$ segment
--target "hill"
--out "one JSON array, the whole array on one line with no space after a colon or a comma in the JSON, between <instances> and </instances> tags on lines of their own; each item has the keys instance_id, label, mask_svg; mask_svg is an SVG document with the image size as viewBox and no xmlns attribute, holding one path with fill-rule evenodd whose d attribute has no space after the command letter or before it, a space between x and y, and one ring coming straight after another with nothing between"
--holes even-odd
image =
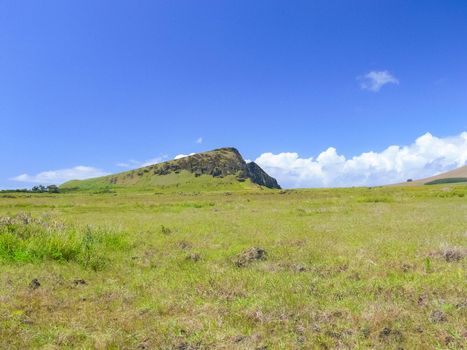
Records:
<instances>
[{"instance_id":1,"label":"hill","mask_svg":"<svg viewBox=\"0 0 467 350\"><path fill-rule=\"evenodd\" d=\"M273 189L280 189L279 185L275 179L270 176L254 162L247 163L236 148L221 148L214 150L144 167L129 171L102 177L83 180L75 180L62 184L61 189L102 190L116 188L130 188L137 189L158 188L162 190L177 191L222 190L236 190L256 188L260 186Z\"/></svg>"},{"instance_id":2,"label":"hill","mask_svg":"<svg viewBox=\"0 0 467 350\"><path fill-rule=\"evenodd\" d=\"M422 185L430 185L448 183L456 183L467 182L467 165L462 167L440 174L430 177L398 184L397 185L413 186Z\"/></svg>"}]
</instances>

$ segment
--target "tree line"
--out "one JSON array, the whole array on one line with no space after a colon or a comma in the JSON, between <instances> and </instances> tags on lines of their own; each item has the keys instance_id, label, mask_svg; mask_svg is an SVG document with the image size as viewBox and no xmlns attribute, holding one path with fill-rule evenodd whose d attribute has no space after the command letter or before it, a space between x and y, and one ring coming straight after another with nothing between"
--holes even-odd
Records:
<instances>
[{"instance_id":1,"label":"tree line","mask_svg":"<svg viewBox=\"0 0 467 350\"><path fill-rule=\"evenodd\" d=\"M31 193L60 193L60 188L56 185L51 185L47 186L41 185L36 185L38 186L34 186L30 189L24 189L4 190L0 190L0 192L12 192Z\"/></svg>"}]
</instances>

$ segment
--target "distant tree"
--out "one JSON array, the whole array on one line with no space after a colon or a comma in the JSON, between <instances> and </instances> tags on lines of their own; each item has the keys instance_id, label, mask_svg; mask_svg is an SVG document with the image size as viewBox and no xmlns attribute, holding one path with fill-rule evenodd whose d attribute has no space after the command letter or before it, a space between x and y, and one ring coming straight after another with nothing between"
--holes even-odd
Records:
<instances>
[{"instance_id":1,"label":"distant tree","mask_svg":"<svg viewBox=\"0 0 467 350\"><path fill-rule=\"evenodd\" d=\"M31 192L38 193L42 193L47 192L47 187L46 187L42 185L40 185L32 187Z\"/></svg>"},{"instance_id":2,"label":"distant tree","mask_svg":"<svg viewBox=\"0 0 467 350\"><path fill-rule=\"evenodd\" d=\"M407 179L407 182L412 182L414 180L412 179Z\"/></svg>"},{"instance_id":3,"label":"distant tree","mask_svg":"<svg viewBox=\"0 0 467 350\"><path fill-rule=\"evenodd\" d=\"M58 186L54 185L51 185L47 186L47 192L52 193L59 193L60 191Z\"/></svg>"}]
</instances>

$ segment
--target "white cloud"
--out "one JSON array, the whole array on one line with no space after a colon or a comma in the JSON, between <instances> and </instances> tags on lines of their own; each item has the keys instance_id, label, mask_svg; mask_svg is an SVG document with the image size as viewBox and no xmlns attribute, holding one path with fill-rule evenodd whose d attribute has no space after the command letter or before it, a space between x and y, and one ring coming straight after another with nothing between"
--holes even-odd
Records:
<instances>
[{"instance_id":1,"label":"white cloud","mask_svg":"<svg viewBox=\"0 0 467 350\"><path fill-rule=\"evenodd\" d=\"M159 163L167 160L169 156L165 155L149 159L143 162L132 159L127 162L123 162L115 164L116 166L125 168L132 169L143 167Z\"/></svg>"},{"instance_id":2,"label":"white cloud","mask_svg":"<svg viewBox=\"0 0 467 350\"><path fill-rule=\"evenodd\" d=\"M197 144L201 144L203 142L203 138L201 137L199 137L196 141Z\"/></svg>"},{"instance_id":3,"label":"white cloud","mask_svg":"<svg viewBox=\"0 0 467 350\"><path fill-rule=\"evenodd\" d=\"M77 166L72 168L55 170L46 171L33 175L25 174L19 175L11 179L18 182L32 183L47 184L60 184L67 181L72 180L79 180L107 175L107 173L99 169L93 167L83 166Z\"/></svg>"},{"instance_id":4,"label":"white cloud","mask_svg":"<svg viewBox=\"0 0 467 350\"><path fill-rule=\"evenodd\" d=\"M148 160L144 162L139 166L142 167L143 167L155 164L160 163L166 160L167 158L167 156L162 156L160 157L156 157Z\"/></svg>"},{"instance_id":5,"label":"white cloud","mask_svg":"<svg viewBox=\"0 0 467 350\"><path fill-rule=\"evenodd\" d=\"M174 158L175 160L178 159L182 158L196 154L197 153L191 153L187 155L185 154L180 154L175 156Z\"/></svg>"},{"instance_id":6,"label":"white cloud","mask_svg":"<svg viewBox=\"0 0 467 350\"><path fill-rule=\"evenodd\" d=\"M335 148L330 147L315 158L301 158L297 153L287 152L277 154L265 153L260 156L254 161L272 176L277 178L280 184L286 187L325 187L348 186L370 186L402 182L410 178L416 179L427 177L465 165L467 161L467 131L453 137L439 138L427 133L418 138L409 146L390 146L381 152L369 151L348 159L338 153Z\"/></svg>"},{"instance_id":7,"label":"white cloud","mask_svg":"<svg viewBox=\"0 0 467 350\"><path fill-rule=\"evenodd\" d=\"M139 161L132 159L127 162L122 162L115 164L116 166L126 168L134 168L139 167L142 163Z\"/></svg>"},{"instance_id":8,"label":"white cloud","mask_svg":"<svg viewBox=\"0 0 467 350\"><path fill-rule=\"evenodd\" d=\"M389 84L399 84L399 80L387 71L371 71L363 76L358 77L360 84L361 89L370 91L374 92L378 92L384 85Z\"/></svg>"}]
</instances>

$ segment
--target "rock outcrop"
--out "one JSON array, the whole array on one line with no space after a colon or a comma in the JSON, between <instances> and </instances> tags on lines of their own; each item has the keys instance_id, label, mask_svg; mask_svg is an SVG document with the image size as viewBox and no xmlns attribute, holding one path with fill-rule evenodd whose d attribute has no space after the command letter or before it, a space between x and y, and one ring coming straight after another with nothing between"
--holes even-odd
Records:
<instances>
[{"instance_id":1,"label":"rock outcrop","mask_svg":"<svg viewBox=\"0 0 467 350\"><path fill-rule=\"evenodd\" d=\"M61 188L72 189L80 189L87 188L95 190L101 188L106 189L110 187L142 187L147 188L153 186L176 186L189 183L193 180L190 180L186 176L188 172L196 177L205 176L210 176L218 180L226 177L230 177L225 179L227 184L234 177L237 181L242 182L249 180L254 184L274 189L281 189L276 180L270 176L259 166L253 162L247 164L237 149L233 148L219 148L211 151L200 153L161 163L155 164L125 172L92 179L70 181L62 185ZM222 183L222 181L212 181L213 184L217 184ZM179 174L181 176L173 176ZM165 178L168 175L172 176Z\"/></svg>"},{"instance_id":2,"label":"rock outcrop","mask_svg":"<svg viewBox=\"0 0 467 350\"><path fill-rule=\"evenodd\" d=\"M281 188L275 179L268 175L263 169L253 162L247 164L237 149L233 148L220 148L212 151L196 154L167 162L153 165L142 169L143 173L147 169L157 175L166 175L172 173L177 173L184 170L195 174L195 176L208 175L215 177L224 177L230 175L236 175L239 181L244 181L249 178L253 183L266 187L277 189Z\"/></svg>"},{"instance_id":3,"label":"rock outcrop","mask_svg":"<svg viewBox=\"0 0 467 350\"><path fill-rule=\"evenodd\" d=\"M281 188L278 183L276 179L270 176L259 166L254 162L251 162L246 164L248 173L248 176L251 180L254 183L270 188L280 189Z\"/></svg>"}]
</instances>

